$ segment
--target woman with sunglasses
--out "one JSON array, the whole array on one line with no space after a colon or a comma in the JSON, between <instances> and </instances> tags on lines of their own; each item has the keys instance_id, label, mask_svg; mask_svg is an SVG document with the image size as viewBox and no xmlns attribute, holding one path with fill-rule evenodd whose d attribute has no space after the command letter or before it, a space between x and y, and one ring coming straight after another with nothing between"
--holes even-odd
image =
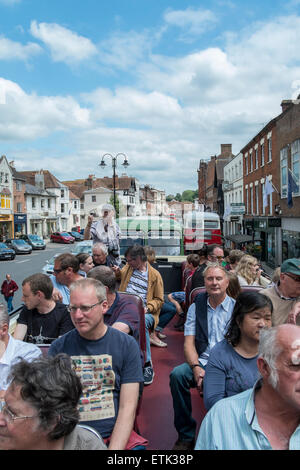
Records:
<instances>
[{"instance_id":1,"label":"woman with sunglasses","mask_svg":"<svg viewBox=\"0 0 300 470\"><path fill-rule=\"evenodd\" d=\"M260 277L262 272L258 263L258 260L254 257L250 255L244 255L240 260L237 266L235 271L238 277L241 286L259 286L261 285L260 281Z\"/></svg>"},{"instance_id":2,"label":"woman with sunglasses","mask_svg":"<svg viewBox=\"0 0 300 470\"><path fill-rule=\"evenodd\" d=\"M211 351L205 371L203 390L204 392L204 403L207 411L220 399L237 394L252 387L259 377L257 366L257 360L259 340L259 335L262 328L268 328L272 326L272 318L273 306L271 300L267 297L257 292L244 291L237 298L230 322L224 340L216 344Z\"/></svg>"}]
</instances>

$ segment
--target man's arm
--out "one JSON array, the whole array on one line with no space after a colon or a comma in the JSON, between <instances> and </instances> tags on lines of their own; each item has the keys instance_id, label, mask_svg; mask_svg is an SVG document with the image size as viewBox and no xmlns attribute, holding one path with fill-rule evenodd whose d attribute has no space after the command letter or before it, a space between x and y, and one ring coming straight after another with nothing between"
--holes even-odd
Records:
<instances>
[{"instance_id":1,"label":"man's arm","mask_svg":"<svg viewBox=\"0 0 300 470\"><path fill-rule=\"evenodd\" d=\"M205 374L205 370L200 366L198 358L198 354L195 345L195 336L191 335L187 335L189 336L185 336L184 345L184 353L187 363L191 366L197 364L197 366L192 368L193 372L194 378L198 391L202 395L203 378Z\"/></svg>"},{"instance_id":2,"label":"man's arm","mask_svg":"<svg viewBox=\"0 0 300 470\"><path fill-rule=\"evenodd\" d=\"M108 449L111 450L124 450L126 446L133 428L135 417L138 400L139 388L139 383L127 383L121 385L120 396L119 409L117 418L111 437Z\"/></svg>"},{"instance_id":3,"label":"man's arm","mask_svg":"<svg viewBox=\"0 0 300 470\"><path fill-rule=\"evenodd\" d=\"M90 240L91 238L91 236L90 231L93 220L93 216L89 215L88 218L88 222L85 229L84 230L84 240Z\"/></svg>"},{"instance_id":4,"label":"man's arm","mask_svg":"<svg viewBox=\"0 0 300 470\"><path fill-rule=\"evenodd\" d=\"M125 323L121 322L115 322L112 326L112 328L114 328L122 332L129 334L131 330L130 330L129 326Z\"/></svg>"},{"instance_id":5,"label":"man's arm","mask_svg":"<svg viewBox=\"0 0 300 470\"><path fill-rule=\"evenodd\" d=\"M28 329L27 325L19 323L17 323L17 324L14 331L13 336L16 339L20 340L24 340L25 336L26 336L27 330Z\"/></svg>"}]
</instances>

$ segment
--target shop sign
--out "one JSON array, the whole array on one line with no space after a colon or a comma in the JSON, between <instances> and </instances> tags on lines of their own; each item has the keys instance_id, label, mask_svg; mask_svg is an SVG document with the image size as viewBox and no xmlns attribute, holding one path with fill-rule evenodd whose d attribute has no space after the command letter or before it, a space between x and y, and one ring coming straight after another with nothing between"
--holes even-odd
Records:
<instances>
[{"instance_id":1,"label":"shop sign","mask_svg":"<svg viewBox=\"0 0 300 470\"><path fill-rule=\"evenodd\" d=\"M245 204L243 203L232 203L230 204L231 210L231 214L238 215L246 214L245 213Z\"/></svg>"},{"instance_id":2,"label":"shop sign","mask_svg":"<svg viewBox=\"0 0 300 470\"><path fill-rule=\"evenodd\" d=\"M281 218L271 218L269 219L268 220L268 227L281 227Z\"/></svg>"}]
</instances>

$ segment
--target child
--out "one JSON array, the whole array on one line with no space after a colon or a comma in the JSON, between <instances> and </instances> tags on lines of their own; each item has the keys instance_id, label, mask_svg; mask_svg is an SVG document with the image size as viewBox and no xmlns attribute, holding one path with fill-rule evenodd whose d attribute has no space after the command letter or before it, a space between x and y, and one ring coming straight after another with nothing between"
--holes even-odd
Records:
<instances>
[{"instance_id":1,"label":"child","mask_svg":"<svg viewBox=\"0 0 300 470\"><path fill-rule=\"evenodd\" d=\"M184 276L184 286L186 285L186 282L188 278L192 275L198 266L200 262L200 258L198 254L191 254L187 256L186 264L183 276ZM168 300L175 305L176 309L176 311L180 317L184 315L181 304L185 302L185 287L184 287L184 291L181 291L168 294Z\"/></svg>"}]
</instances>

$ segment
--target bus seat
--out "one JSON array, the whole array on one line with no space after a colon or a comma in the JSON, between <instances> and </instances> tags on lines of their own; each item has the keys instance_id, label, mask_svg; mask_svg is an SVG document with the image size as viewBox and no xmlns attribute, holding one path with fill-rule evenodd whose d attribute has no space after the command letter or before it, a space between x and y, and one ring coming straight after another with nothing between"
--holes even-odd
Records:
<instances>
[{"instance_id":1,"label":"bus seat","mask_svg":"<svg viewBox=\"0 0 300 470\"><path fill-rule=\"evenodd\" d=\"M188 309L190 305L190 298L191 290L192 280L192 276L193 275L189 276L186 282L185 296L184 313L187 313Z\"/></svg>"},{"instance_id":2,"label":"bus seat","mask_svg":"<svg viewBox=\"0 0 300 470\"><path fill-rule=\"evenodd\" d=\"M140 348L143 356L143 365L145 364L146 356L146 339L145 318L145 314L144 305L142 299L139 295L125 292L122 292L118 291L118 294L124 298L128 298L127 299L132 301L137 305L139 313L140 318L139 337Z\"/></svg>"},{"instance_id":3,"label":"bus seat","mask_svg":"<svg viewBox=\"0 0 300 470\"><path fill-rule=\"evenodd\" d=\"M48 354L48 351L50 347L50 344L36 344L41 350L42 353L45 358Z\"/></svg>"}]
</instances>

